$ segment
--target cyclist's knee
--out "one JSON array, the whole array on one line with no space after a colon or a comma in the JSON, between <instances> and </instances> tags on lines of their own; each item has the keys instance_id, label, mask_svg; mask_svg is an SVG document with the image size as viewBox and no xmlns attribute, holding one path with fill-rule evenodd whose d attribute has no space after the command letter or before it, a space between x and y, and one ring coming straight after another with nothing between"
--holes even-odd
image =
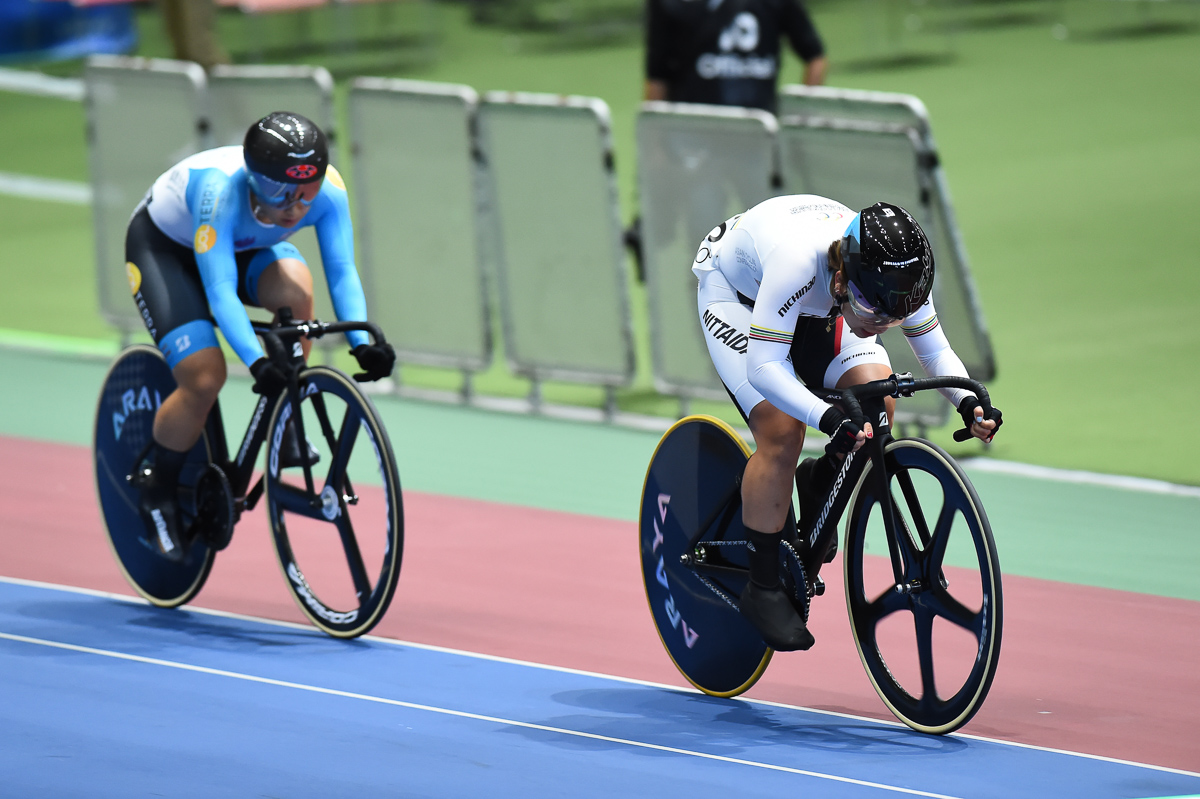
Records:
<instances>
[{"instance_id":1,"label":"cyclist's knee","mask_svg":"<svg viewBox=\"0 0 1200 799\"><path fill-rule=\"evenodd\" d=\"M806 426L801 422L766 402L762 402L752 410L750 417L751 428L754 435L759 455L788 469L794 468L800 456L805 436Z\"/></svg>"},{"instance_id":2,"label":"cyclist's knee","mask_svg":"<svg viewBox=\"0 0 1200 799\"><path fill-rule=\"evenodd\" d=\"M203 404L210 405L217 397L226 380L227 374L224 356L219 348L207 348L196 353L181 361L173 371L178 387L194 401Z\"/></svg>"},{"instance_id":3,"label":"cyclist's knee","mask_svg":"<svg viewBox=\"0 0 1200 799\"><path fill-rule=\"evenodd\" d=\"M311 274L307 266L301 260L290 258L281 258L268 266L260 277L258 285L258 299L263 307L273 312L283 307L290 307L295 318L312 318L313 287Z\"/></svg>"},{"instance_id":4,"label":"cyclist's knee","mask_svg":"<svg viewBox=\"0 0 1200 799\"><path fill-rule=\"evenodd\" d=\"M836 388L841 389L877 380L887 379L892 374L891 367L885 364L871 363L857 366L849 370L838 380ZM895 401L892 397L885 397L884 402L890 425L894 417Z\"/></svg>"}]
</instances>

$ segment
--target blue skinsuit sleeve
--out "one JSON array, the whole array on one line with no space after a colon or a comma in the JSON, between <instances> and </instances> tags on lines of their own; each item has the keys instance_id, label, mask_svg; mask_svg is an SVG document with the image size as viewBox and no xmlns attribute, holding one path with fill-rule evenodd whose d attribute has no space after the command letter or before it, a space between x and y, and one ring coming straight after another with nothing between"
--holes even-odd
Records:
<instances>
[{"instance_id":1,"label":"blue skinsuit sleeve","mask_svg":"<svg viewBox=\"0 0 1200 799\"><path fill-rule=\"evenodd\" d=\"M237 268L235 259L233 230L236 214L236 205L228 176L216 169L203 171L195 195L189 186L188 199L193 218L194 235L193 244L196 260L210 309L224 337L239 357L248 366L265 354L254 332L247 314L237 294Z\"/></svg>"},{"instance_id":2,"label":"blue skinsuit sleeve","mask_svg":"<svg viewBox=\"0 0 1200 799\"><path fill-rule=\"evenodd\" d=\"M364 291L354 262L353 231L347 193L336 170L331 166L319 196L320 208L314 208L317 217L314 221L327 283L334 309L340 321L367 321L367 308ZM368 334L362 331L351 331L345 334L352 348L371 342Z\"/></svg>"}]
</instances>

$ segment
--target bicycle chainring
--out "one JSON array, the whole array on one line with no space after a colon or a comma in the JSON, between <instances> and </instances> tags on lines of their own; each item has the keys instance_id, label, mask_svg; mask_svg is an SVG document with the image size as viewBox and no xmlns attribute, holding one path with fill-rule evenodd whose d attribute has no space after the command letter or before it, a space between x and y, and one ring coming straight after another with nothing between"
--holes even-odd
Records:
<instances>
[{"instance_id":1,"label":"bicycle chainring","mask_svg":"<svg viewBox=\"0 0 1200 799\"><path fill-rule=\"evenodd\" d=\"M196 518L193 524L193 532L200 535L207 545L216 552L228 546L238 517L231 488L226 476L220 467L215 464L209 464L196 483Z\"/></svg>"},{"instance_id":2,"label":"bicycle chainring","mask_svg":"<svg viewBox=\"0 0 1200 799\"><path fill-rule=\"evenodd\" d=\"M785 591L797 612L808 622L812 592L810 588L810 583L795 547L785 537L780 544L781 574L781 582Z\"/></svg>"}]
</instances>

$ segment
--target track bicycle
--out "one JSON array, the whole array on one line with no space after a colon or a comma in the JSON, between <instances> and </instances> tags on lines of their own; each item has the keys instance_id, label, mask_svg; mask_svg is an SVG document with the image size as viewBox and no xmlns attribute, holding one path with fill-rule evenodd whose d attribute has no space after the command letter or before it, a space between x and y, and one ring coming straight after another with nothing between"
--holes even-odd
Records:
<instances>
[{"instance_id":1,"label":"track bicycle","mask_svg":"<svg viewBox=\"0 0 1200 799\"><path fill-rule=\"evenodd\" d=\"M197 595L211 571L216 554L227 546L239 517L264 498L276 555L287 585L299 608L316 627L334 637L351 638L367 633L384 615L397 585L403 549L403 510L398 470L388 435L373 403L347 374L329 366L306 366L299 340L362 329L378 343L385 342L379 327L367 322L294 321L288 309L282 309L275 324L253 323L268 356L289 375L288 387L277 395L259 397L239 448L228 450L219 402L215 404L181 474L178 496L186 550L182 563L170 562L151 549L139 511L139 491L131 483L131 474L151 447L154 413L177 385L161 352L151 345L132 345L121 352L108 371L99 397L94 434L94 454L98 496L111 548L126 579L149 603L166 608L182 605ZM286 459L288 437L310 453L291 466ZM266 470L253 482L259 450L267 442Z\"/></svg>"},{"instance_id":2,"label":"track bicycle","mask_svg":"<svg viewBox=\"0 0 1200 799\"><path fill-rule=\"evenodd\" d=\"M948 453L926 439L892 437L882 398L912 396L916 391L951 387L971 390L990 414L989 395L979 382L960 377L913 378L910 373L837 391L815 390L816 395L838 404L859 427L870 419L875 433L858 451L848 455L806 529L797 529L794 511L790 511L780 546L781 582L795 608L807 622L811 600L826 591L819 570L836 555L839 519L848 507L843 555L844 581L850 624L861 661L877 694L896 717L917 731L942 735L959 728L980 709L994 678L1001 649L1002 594L999 562L987 515L968 477ZM750 451L741 438L725 423L708 416L690 416L677 422L662 438L646 472L640 516L640 544L644 583L655 625L668 654L688 681L707 694L729 698L747 690L762 676L774 653L738 609L738 599L749 578L745 530L741 517L741 479ZM954 439L967 440L970 431L958 430Z\"/></svg>"}]
</instances>

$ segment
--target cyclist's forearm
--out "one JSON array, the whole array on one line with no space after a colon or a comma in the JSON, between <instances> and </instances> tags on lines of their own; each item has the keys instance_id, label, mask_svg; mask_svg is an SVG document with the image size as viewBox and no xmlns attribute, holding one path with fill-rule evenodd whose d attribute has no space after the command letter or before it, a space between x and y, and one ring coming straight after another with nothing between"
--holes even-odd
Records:
<instances>
[{"instance_id":1,"label":"cyclist's forearm","mask_svg":"<svg viewBox=\"0 0 1200 799\"><path fill-rule=\"evenodd\" d=\"M956 355L939 323L937 316L930 301L918 313L907 319L902 327L902 331L928 377L947 376L970 377L960 358ZM964 389L947 388L937 390L957 408L962 399L972 393Z\"/></svg>"},{"instance_id":2,"label":"cyclist's forearm","mask_svg":"<svg viewBox=\"0 0 1200 799\"><path fill-rule=\"evenodd\" d=\"M774 406L811 427L817 428L822 416L831 406L813 395L797 378L787 363L771 360L752 366L748 373L749 383Z\"/></svg>"},{"instance_id":3,"label":"cyclist's forearm","mask_svg":"<svg viewBox=\"0 0 1200 799\"><path fill-rule=\"evenodd\" d=\"M934 354L924 355L917 353L918 359L927 376L933 377L940 376L947 376L970 377L961 360L948 345ZM951 388L937 389L948 401L957 408L962 399L973 393L963 389Z\"/></svg>"},{"instance_id":4,"label":"cyclist's forearm","mask_svg":"<svg viewBox=\"0 0 1200 799\"><path fill-rule=\"evenodd\" d=\"M341 321L366 321L368 317L365 295L360 278L353 263L335 262L326 267L327 282L336 315ZM352 348L369 342L369 336L363 331L348 331L345 335Z\"/></svg>"}]
</instances>

